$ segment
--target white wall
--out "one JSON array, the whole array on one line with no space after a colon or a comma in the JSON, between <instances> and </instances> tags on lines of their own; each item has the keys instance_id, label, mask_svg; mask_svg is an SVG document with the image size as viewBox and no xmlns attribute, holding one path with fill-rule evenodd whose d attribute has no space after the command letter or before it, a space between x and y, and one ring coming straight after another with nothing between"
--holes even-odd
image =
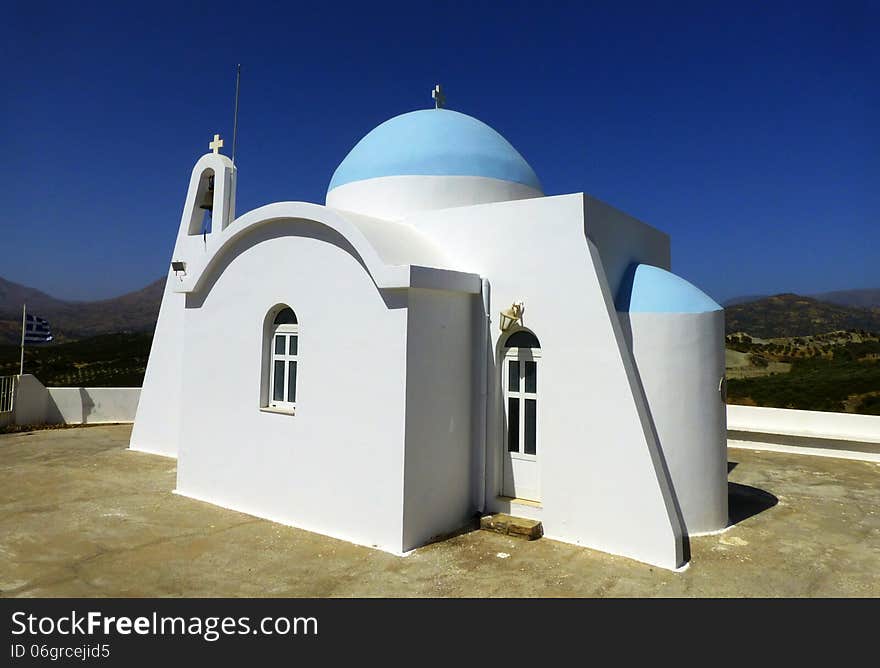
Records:
<instances>
[{"instance_id":1,"label":"white wall","mask_svg":"<svg viewBox=\"0 0 880 668\"><path fill-rule=\"evenodd\" d=\"M141 388L47 388L49 396L46 419L47 423L83 424L133 422L137 408Z\"/></svg>"},{"instance_id":2,"label":"white wall","mask_svg":"<svg viewBox=\"0 0 880 668\"><path fill-rule=\"evenodd\" d=\"M379 291L363 266L344 248L344 240L316 222L290 221L275 224L238 240L206 283L204 292L187 295L184 328L178 493L298 527L395 552L402 550L406 338L407 334L406 290ZM288 304L296 313L300 324L297 415L293 416L260 412L263 321L268 311L277 304Z\"/></svg>"},{"instance_id":3,"label":"white wall","mask_svg":"<svg viewBox=\"0 0 880 668\"><path fill-rule=\"evenodd\" d=\"M19 377L16 383L16 392L13 411L9 422L21 425L66 424L122 423L133 421L139 397L142 388L46 388L34 375L26 374Z\"/></svg>"},{"instance_id":4,"label":"white wall","mask_svg":"<svg viewBox=\"0 0 880 668\"><path fill-rule=\"evenodd\" d=\"M410 290L407 336L406 415L406 447L405 452L403 545L405 550L417 547L433 537L453 531L464 525L473 514L472 486L473 482L472 409L475 400L472 379L472 352L473 303L479 296L435 290Z\"/></svg>"},{"instance_id":5,"label":"white wall","mask_svg":"<svg viewBox=\"0 0 880 668\"><path fill-rule=\"evenodd\" d=\"M14 402L14 423L21 425L30 425L45 424L48 410L48 392L41 382L32 374L25 374L18 377L16 385L16 394Z\"/></svg>"},{"instance_id":6,"label":"white wall","mask_svg":"<svg viewBox=\"0 0 880 668\"><path fill-rule=\"evenodd\" d=\"M180 372L183 341L181 335L183 328L184 295L173 292L172 285L177 279L169 272L153 337L140 398L130 440L130 449L173 457L178 453L180 389Z\"/></svg>"},{"instance_id":7,"label":"white wall","mask_svg":"<svg viewBox=\"0 0 880 668\"><path fill-rule=\"evenodd\" d=\"M776 434L872 442L880 442L880 416L773 408L733 405L728 405L727 410L728 429L735 430L772 433Z\"/></svg>"},{"instance_id":8,"label":"white wall","mask_svg":"<svg viewBox=\"0 0 880 668\"><path fill-rule=\"evenodd\" d=\"M624 274L633 263L646 263L668 270L672 267L669 235L593 197L584 194L585 224L585 233L597 247L611 295L616 298ZM643 258L651 258L649 262Z\"/></svg>"},{"instance_id":9,"label":"white wall","mask_svg":"<svg viewBox=\"0 0 880 668\"><path fill-rule=\"evenodd\" d=\"M440 249L410 227L300 202L279 202L251 211L234 220L235 173L226 157L206 155L194 167L172 259L186 263L186 271L169 277L130 447L179 457L177 486L180 493L281 522L398 552L403 549L403 475L407 398L419 420L437 420L437 414L425 412L426 399L414 389L408 398L406 378L409 289L422 291L420 315L411 322L422 330L413 337L414 350L434 341L435 307L451 305L452 323L468 302L426 295L440 290L474 294L480 291L480 277L447 270ZM302 387L296 417L258 409L268 379L261 373L264 317L278 303L290 304L301 318L299 383ZM466 396L454 396L447 409L462 426L433 441L445 445L443 464L455 469L456 478L423 493L451 500L460 486L465 492L446 507L411 508L417 527L410 536L458 528L463 509L471 506L469 467L458 467L458 461L470 457L470 407ZM204 238L193 234L198 194L206 168L227 176L218 182L212 231ZM470 348L465 345L457 352L468 356L460 365L438 365L417 355L411 359L416 373L470 371ZM421 451L425 444L412 440L411 466L437 455ZM464 322L444 346L469 340L468 322Z\"/></svg>"},{"instance_id":10,"label":"white wall","mask_svg":"<svg viewBox=\"0 0 880 668\"><path fill-rule=\"evenodd\" d=\"M683 527L675 509L669 478L658 462L659 452L631 356L622 334L600 258L601 251L587 241L592 222L585 215L585 197L577 194L425 213L405 219L444 248L458 270L480 273L491 281L492 343L496 356L499 351L498 312L519 299L525 302L524 325L534 331L543 345L539 371L543 396L538 399L543 499L540 514L547 536L675 569L684 562ZM500 490L500 447L503 431L499 367L495 367L490 399L489 452L487 463L489 509L505 509L497 497ZM668 238L649 231L631 261L663 265L668 259ZM638 234L638 226L627 226L625 234ZM606 229L613 223L606 214Z\"/></svg>"},{"instance_id":11,"label":"white wall","mask_svg":"<svg viewBox=\"0 0 880 668\"><path fill-rule=\"evenodd\" d=\"M728 446L880 462L880 416L731 405L727 405Z\"/></svg>"},{"instance_id":12,"label":"white wall","mask_svg":"<svg viewBox=\"0 0 880 668\"><path fill-rule=\"evenodd\" d=\"M334 188L327 193L326 203L329 207L390 220L397 220L420 211L433 210L495 202L540 197L544 194L528 185L492 178L475 176L405 175L381 177L351 182Z\"/></svg>"},{"instance_id":13,"label":"white wall","mask_svg":"<svg viewBox=\"0 0 880 668\"><path fill-rule=\"evenodd\" d=\"M712 312L693 314L671 313L620 313L622 327L631 344L637 369L644 389L663 454L671 475L676 496L689 534L703 533L726 528L728 521L727 454L725 407L719 384L725 373L724 350L724 314L721 309Z\"/></svg>"}]
</instances>

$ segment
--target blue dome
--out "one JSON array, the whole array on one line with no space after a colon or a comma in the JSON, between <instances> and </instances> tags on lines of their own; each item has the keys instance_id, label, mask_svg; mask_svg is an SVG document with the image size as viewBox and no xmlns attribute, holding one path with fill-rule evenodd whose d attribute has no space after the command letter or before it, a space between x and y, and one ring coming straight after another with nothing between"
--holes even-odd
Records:
<instances>
[{"instance_id":1,"label":"blue dome","mask_svg":"<svg viewBox=\"0 0 880 668\"><path fill-rule=\"evenodd\" d=\"M430 109L410 112L394 117L378 126L359 141L337 168L330 183L329 190L347 183L379 177L406 175L474 176L491 178L523 184L542 192L541 184L532 168L512 145L491 127L468 115L445 109Z\"/></svg>"},{"instance_id":2,"label":"blue dome","mask_svg":"<svg viewBox=\"0 0 880 668\"><path fill-rule=\"evenodd\" d=\"M680 313L701 313L719 310L723 308L703 292L684 279L666 270L646 264L635 264L630 266L622 282L616 301L617 310L623 312Z\"/></svg>"}]
</instances>

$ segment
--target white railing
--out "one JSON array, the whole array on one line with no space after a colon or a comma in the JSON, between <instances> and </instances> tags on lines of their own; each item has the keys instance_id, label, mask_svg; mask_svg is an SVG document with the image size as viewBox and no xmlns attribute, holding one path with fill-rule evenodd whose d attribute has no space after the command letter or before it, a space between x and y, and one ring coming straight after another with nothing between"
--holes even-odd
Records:
<instances>
[{"instance_id":1,"label":"white railing","mask_svg":"<svg viewBox=\"0 0 880 668\"><path fill-rule=\"evenodd\" d=\"M880 416L743 406L727 405L728 446L733 447L835 457L880 462Z\"/></svg>"},{"instance_id":2,"label":"white railing","mask_svg":"<svg viewBox=\"0 0 880 668\"><path fill-rule=\"evenodd\" d=\"M16 376L0 376L0 413L11 412L14 406L15 384Z\"/></svg>"}]
</instances>

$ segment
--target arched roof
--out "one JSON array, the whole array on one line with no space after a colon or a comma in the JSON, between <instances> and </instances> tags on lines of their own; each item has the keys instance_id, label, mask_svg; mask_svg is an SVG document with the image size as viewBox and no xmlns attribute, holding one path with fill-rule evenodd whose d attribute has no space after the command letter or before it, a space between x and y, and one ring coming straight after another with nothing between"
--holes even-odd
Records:
<instances>
[{"instance_id":1,"label":"arched roof","mask_svg":"<svg viewBox=\"0 0 880 668\"><path fill-rule=\"evenodd\" d=\"M207 252L187 253L186 248L180 248L177 253L187 264L186 273L174 286L174 291L186 293L199 290L213 268L219 266L224 257L235 249L238 241L257 230L278 224L285 225L285 234L297 235L289 223L299 221L318 223L333 231L343 238L379 288L403 288L416 287L451 290L474 293L480 290L480 279L478 275L451 270L443 254L425 237L412 227L347 212L343 213L323 206L302 202L278 202L255 209L239 217L223 230L207 236ZM190 237L198 247L202 242L201 237Z\"/></svg>"}]
</instances>

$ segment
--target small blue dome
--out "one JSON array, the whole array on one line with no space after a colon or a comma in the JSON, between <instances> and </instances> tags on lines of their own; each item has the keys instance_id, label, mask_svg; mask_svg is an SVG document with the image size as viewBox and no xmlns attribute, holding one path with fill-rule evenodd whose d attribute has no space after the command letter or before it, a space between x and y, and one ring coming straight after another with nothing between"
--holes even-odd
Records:
<instances>
[{"instance_id":1,"label":"small blue dome","mask_svg":"<svg viewBox=\"0 0 880 668\"><path fill-rule=\"evenodd\" d=\"M684 279L666 270L646 264L633 264L628 269L621 284L616 301L617 310L623 312L683 313L701 313L719 310L723 308L703 292Z\"/></svg>"},{"instance_id":2,"label":"small blue dome","mask_svg":"<svg viewBox=\"0 0 880 668\"><path fill-rule=\"evenodd\" d=\"M445 109L429 109L415 111L396 116L376 127L358 142L335 171L328 190L352 182L386 176L413 175L471 176L486 177L523 184L542 192L541 185L533 169L508 141L488 125L468 115Z\"/></svg>"}]
</instances>

